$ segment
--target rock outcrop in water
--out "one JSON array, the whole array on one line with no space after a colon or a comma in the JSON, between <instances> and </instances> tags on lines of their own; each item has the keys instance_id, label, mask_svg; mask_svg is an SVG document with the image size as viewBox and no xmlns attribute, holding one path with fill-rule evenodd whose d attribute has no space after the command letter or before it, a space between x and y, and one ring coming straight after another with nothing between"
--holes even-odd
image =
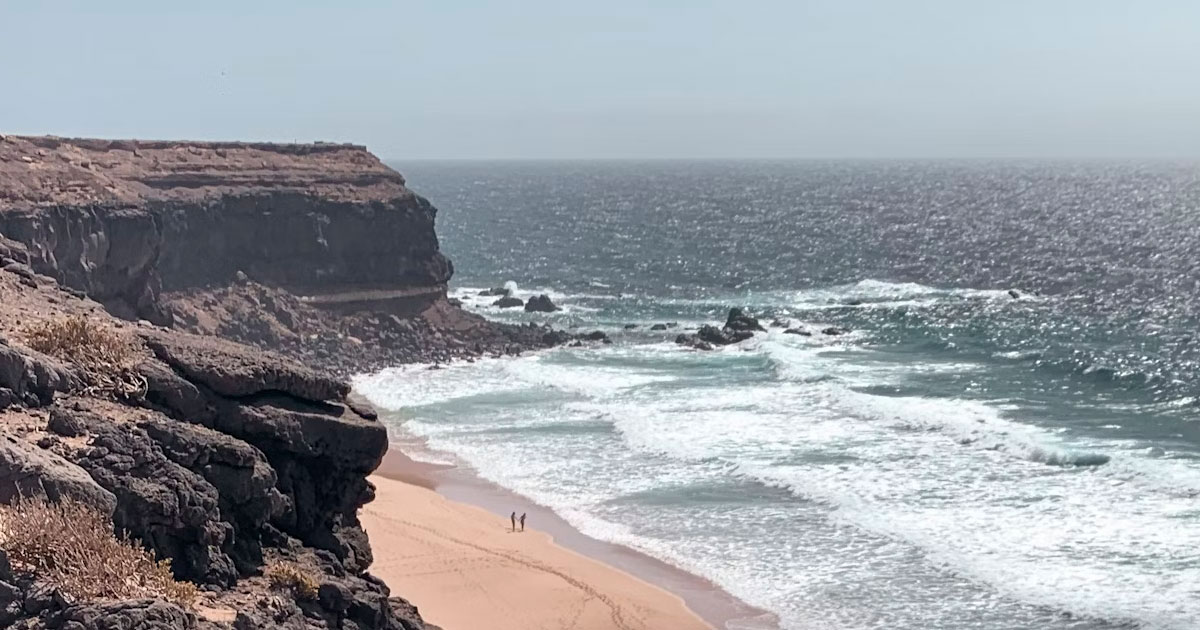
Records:
<instances>
[{"instance_id":1,"label":"rock outcrop in water","mask_svg":"<svg viewBox=\"0 0 1200 630\"><path fill-rule=\"evenodd\" d=\"M530 297L525 304L523 309L527 312L554 312L560 310L553 302L549 296L543 294Z\"/></svg>"},{"instance_id":2,"label":"rock outcrop in water","mask_svg":"<svg viewBox=\"0 0 1200 630\"><path fill-rule=\"evenodd\" d=\"M739 343L753 337L756 331L765 331L757 319L747 314L743 309L735 307L729 310L724 327L719 329L712 325L704 325L694 334L681 334L676 337L675 343L701 350L711 350L715 347Z\"/></svg>"}]
</instances>

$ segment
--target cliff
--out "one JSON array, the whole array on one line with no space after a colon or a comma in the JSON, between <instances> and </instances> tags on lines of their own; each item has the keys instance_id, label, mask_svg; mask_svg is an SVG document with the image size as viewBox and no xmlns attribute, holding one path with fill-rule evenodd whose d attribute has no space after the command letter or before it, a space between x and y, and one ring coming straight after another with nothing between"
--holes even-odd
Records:
<instances>
[{"instance_id":1,"label":"cliff","mask_svg":"<svg viewBox=\"0 0 1200 630\"><path fill-rule=\"evenodd\" d=\"M0 238L0 504L22 497L72 498L111 516L115 530L129 533L170 564L176 578L202 586L201 604L191 611L162 600L74 601L36 574L13 569L0 550L0 626L22 628L298 628L423 629L417 612L367 573L372 553L356 511L374 495L366 476L379 464L388 446L387 433L369 408L349 402L347 383L274 355L229 342L116 319L95 302L62 289L54 279L30 271L23 246ZM127 345L125 365L90 363L86 336L67 340L85 345L80 353L57 355L34 349L34 332L44 325L78 321ZM273 588L262 572L281 560L304 568L312 574L319 595L308 600ZM112 388L114 379L136 385L133 389Z\"/></svg>"},{"instance_id":2,"label":"cliff","mask_svg":"<svg viewBox=\"0 0 1200 630\"><path fill-rule=\"evenodd\" d=\"M406 188L404 179L360 146L121 141L0 136L0 505L25 497L80 501L161 558L169 559L175 578L201 587L201 603L190 609L160 598L80 600L27 566L11 565L0 549L0 627L93 629L310 628L417 630L425 627L416 610L368 573L372 553L356 512L374 496L368 477L388 448L387 432L369 407L351 402L347 383L323 368L342 374L386 364L508 353L560 343L569 337L542 325L505 326L466 313L445 298L453 267L439 251L432 204ZM268 575L281 563L298 568L312 582L306 596L279 588ZM43 348L46 334L67 348Z\"/></svg>"},{"instance_id":3,"label":"cliff","mask_svg":"<svg viewBox=\"0 0 1200 630\"><path fill-rule=\"evenodd\" d=\"M405 187L404 178L359 146L326 144L292 145L237 143L116 141L8 136L0 139L0 233L28 245L34 269L86 292L119 316L168 325L171 319L160 303L161 293L231 283L239 271L260 282L296 293L336 301L336 294L371 290L404 297L442 294L453 270L439 250L434 228L435 208Z\"/></svg>"},{"instance_id":4,"label":"cliff","mask_svg":"<svg viewBox=\"0 0 1200 630\"><path fill-rule=\"evenodd\" d=\"M498 325L466 313L445 299L453 265L440 251L434 227L437 209L407 188L403 177L359 145L136 141L0 136L0 233L27 247L30 267L103 304L114 316L224 337L280 352L345 374L393 363L512 353L563 342L566 337L547 328Z\"/></svg>"}]
</instances>

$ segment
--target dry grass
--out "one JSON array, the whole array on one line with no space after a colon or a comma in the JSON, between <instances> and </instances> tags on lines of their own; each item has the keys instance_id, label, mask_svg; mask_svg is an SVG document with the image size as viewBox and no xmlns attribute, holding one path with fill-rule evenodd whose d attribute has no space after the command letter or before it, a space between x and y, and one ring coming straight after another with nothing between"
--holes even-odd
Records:
<instances>
[{"instance_id":1,"label":"dry grass","mask_svg":"<svg viewBox=\"0 0 1200 630\"><path fill-rule=\"evenodd\" d=\"M42 499L22 498L10 505L0 505L0 548L6 552L15 571L30 573L59 587L66 596L77 601L97 599L163 598L189 608L199 592L193 584L175 581L168 560L158 560L134 540L114 535L111 522L105 515L86 505L72 500L52 504Z\"/></svg>"},{"instance_id":2,"label":"dry grass","mask_svg":"<svg viewBox=\"0 0 1200 630\"><path fill-rule=\"evenodd\" d=\"M319 581L309 572L294 564L283 562L277 562L269 565L264 573L273 588L290 590L296 598L312 601L318 597Z\"/></svg>"},{"instance_id":3,"label":"dry grass","mask_svg":"<svg viewBox=\"0 0 1200 630\"><path fill-rule=\"evenodd\" d=\"M146 393L146 381L134 369L141 358L141 346L129 335L106 325L90 320L83 314L42 321L28 326L24 331L24 341L32 349L80 367L87 382L88 394L114 397L122 400L139 399Z\"/></svg>"}]
</instances>

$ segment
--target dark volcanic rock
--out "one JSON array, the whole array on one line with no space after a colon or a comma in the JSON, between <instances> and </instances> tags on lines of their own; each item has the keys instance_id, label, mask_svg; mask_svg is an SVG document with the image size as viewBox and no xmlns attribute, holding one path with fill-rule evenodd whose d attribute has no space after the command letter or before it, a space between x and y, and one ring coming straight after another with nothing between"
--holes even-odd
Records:
<instances>
[{"instance_id":1,"label":"dark volcanic rock","mask_svg":"<svg viewBox=\"0 0 1200 630\"><path fill-rule=\"evenodd\" d=\"M221 395L237 397L267 392L279 391L301 399L319 401L344 398L349 392L348 384L327 374L323 374L280 357L255 351L240 345L221 340L176 333L168 334L145 331L143 339L156 356L191 381L205 386Z\"/></svg>"},{"instance_id":2,"label":"dark volcanic rock","mask_svg":"<svg viewBox=\"0 0 1200 630\"><path fill-rule=\"evenodd\" d=\"M110 420L90 412L61 408L55 408L52 413L71 417L71 423L83 426L91 437L89 446L76 452L75 462L117 498L113 519L116 526L131 533L172 561L172 567L178 578L223 585L231 585L237 577L233 561L223 549L232 534L232 525L224 520L218 507L218 490L202 477L168 458L160 445L143 429L118 425Z\"/></svg>"},{"instance_id":3,"label":"dark volcanic rock","mask_svg":"<svg viewBox=\"0 0 1200 630\"><path fill-rule=\"evenodd\" d=\"M714 349L714 345L708 341L703 340L696 334L679 334L675 340L676 344L688 346L699 350L710 351Z\"/></svg>"},{"instance_id":4,"label":"dark volcanic rock","mask_svg":"<svg viewBox=\"0 0 1200 630\"><path fill-rule=\"evenodd\" d=\"M503 287L498 287L479 292L479 295L485 297L508 297L511 295L511 291L507 288Z\"/></svg>"},{"instance_id":5,"label":"dark volcanic rock","mask_svg":"<svg viewBox=\"0 0 1200 630\"><path fill-rule=\"evenodd\" d=\"M100 486L84 469L49 451L40 449L13 437L0 433L0 503L9 503L19 496L42 497L55 501L65 498L70 498L91 506L106 514L112 514L116 505L114 494Z\"/></svg>"},{"instance_id":6,"label":"dark volcanic rock","mask_svg":"<svg viewBox=\"0 0 1200 630\"><path fill-rule=\"evenodd\" d=\"M849 329L844 328L835 326L831 326L824 329L822 331L823 334L831 336L836 336L845 334L849 332Z\"/></svg>"},{"instance_id":7,"label":"dark volcanic rock","mask_svg":"<svg viewBox=\"0 0 1200 630\"><path fill-rule=\"evenodd\" d=\"M277 475L262 452L246 443L221 433L196 425L190 425L171 420L152 418L140 422L138 426L156 441L170 460L200 475L217 490L220 511L234 528L227 549L240 574L249 574L262 564L261 537L263 526L273 518L286 513L293 505L276 489Z\"/></svg>"},{"instance_id":8,"label":"dark volcanic rock","mask_svg":"<svg viewBox=\"0 0 1200 630\"><path fill-rule=\"evenodd\" d=\"M492 305L502 308L514 308L523 306L524 302L520 298L505 296L493 302Z\"/></svg>"},{"instance_id":9,"label":"dark volcanic rock","mask_svg":"<svg viewBox=\"0 0 1200 630\"><path fill-rule=\"evenodd\" d=\"M812 332L804 328L795 327L797 328L789 328L784 331L785 334L790 334L804 336L808 337L812 335Z\"/></svg>"},{"instance_id":10,"label":"dark volcanic rock","mask_svg":"<svg viewBox=\"0 0 1200 630\"><path fill-rule=\"evenodd\" d=\"M560 310L551 300L547 295L541 294L530 298L525 304L524 309L527 312L552 312Z\"/></svg>"},{"instance_id":11,"label":"dark volcanic rock","mask_svg":"<svg viewBox=\"0 0 1200 630\"><path fill-rule=\"evenodd\" d=\"M662 323L656 323L650 327L650 330L655 331L663 331L667 330L668 326Z\"/></svg>"},{"instance_id":12,"label":"dark volcanic rock","mask_svg":"<svg viewBox=\"0 0 1200 630\"><path fill-rule=\"evenodd\" d=\"M406 187L403 177L360 146L333 144L294 145L250 143L134 141L6 136L0 143L0 233L27 246L32 268L95 297L115 313L163 324L170 320L158 301L161 292L232 282L239 270L258 281L305 293L320 293L352 287L442 293L453 269L440 252L434 230L435 208Z\"/></svg>"},{"instance_id":13,"label":"dark volcanic rock","mask_svg":"<svg viewBox=\"0 0 1200 630\"><path fill-rule=\"evenodd\" d=\"M742 308L730 308L724 328L728 331L735 332L744 332L765 331L757 319L744 312Z\"/></svg>"},{"instance_id":14,"label":"dark volcanic rock","mask_svg":"<svg viewBox=\"0 0 1200 630\"><path fill-rule=\"evenodd\" d=\"M48 630L192 630L198 628L197 617L175 605L161 600L143 599L114 602L82 603L68 606L60 610L44 613L39 620L27 626L18 624L14 630L24 628L44 628Z\"/></svg>"},{"instance_id":15,"label":"dark volcanic rock","mask_svg":"<svg viewBox=\"0 0 1200 630\"><path fill-rule=\"evenodd\" d=\"M15 397L30 405L48 405L56 392L70 391L79 387L81 381L71 368L54 359L32 351L24 350L19 351L0 337L0 387L12 392Z\"/></svg>"},{"instance_id":16,"label":"dark volcanic rock","mask_svg":"<svg viewBox=\"0 0 1200 630\"><path fill-rule=\"evenodd\" d=\"M593 331L582 336L583 339L590 341L608 341L608 335L602 331Z\"/></svg>"}]
</instances>

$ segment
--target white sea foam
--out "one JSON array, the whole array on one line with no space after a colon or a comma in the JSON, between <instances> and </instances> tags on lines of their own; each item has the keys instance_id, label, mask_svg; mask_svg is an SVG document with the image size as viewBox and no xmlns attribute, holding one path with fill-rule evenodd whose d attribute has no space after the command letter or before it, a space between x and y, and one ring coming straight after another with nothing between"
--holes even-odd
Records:
<instances>
[{"instance_id":1,"label":"white sea foam","mask_svg":"<svg viewBox=\"0 0 1200 630\"><path fill-rule=\"evenodd\" d=\"M978 371L979 365L960 362L909 364L843 343L771 333L716 353L683 352L669 342L578 353L566 350L515 359L488 360L431 371L413 367L356 379L356 386L379 405L398 410L394 420L435 450L450 452L488 478L550 507L588 535L635 547L714 580L748 602L776 612L788 630L816 623L832 628L1065 627L1056 611L1114 620L1135 620L1149 630L1200 628L1195 584L1200 583L1200 534L1194 526L1200 476L1197 462L1164 455L1153 457L1118 440L1087 437L1019 415L1000 403L910 396L877 396L861 390L882 384L902 384L913 375ZM683 487L747 483L727 500L690 501L688 493L644 504L633 498ZM799 497L791 502L756 488L775 487ZM950 617L960 626L939 625Z\"/></svg>"}]
</instances>

